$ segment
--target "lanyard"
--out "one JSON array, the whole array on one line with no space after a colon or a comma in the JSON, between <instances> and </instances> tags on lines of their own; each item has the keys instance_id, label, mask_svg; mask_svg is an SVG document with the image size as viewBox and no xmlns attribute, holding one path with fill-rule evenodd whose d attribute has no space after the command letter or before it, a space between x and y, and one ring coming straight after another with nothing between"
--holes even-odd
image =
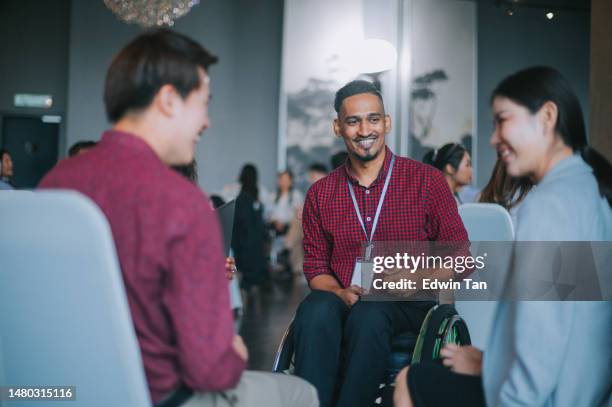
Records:
<instances>
[{"instance_id":1,"label":"lanyard","mask_svg":"<svg viewBox=\"0 0 612 407\"><path fill-rule=\"evenodd\" d=\"M378 204L373 224L369 238L368 237L366 228L357 203L354 190L350 181L347 181L348 186L349 190L353 203L354 208L359 221L361 227L364 232L367 241L366 254L366 258L370 259L372 247L371 241L372 242L379 218L383 203L385 198L389 183L391 177L395 159L395 156L392 156L388 172L385 181L384 185Z\"/></svg>"}]
</instances>

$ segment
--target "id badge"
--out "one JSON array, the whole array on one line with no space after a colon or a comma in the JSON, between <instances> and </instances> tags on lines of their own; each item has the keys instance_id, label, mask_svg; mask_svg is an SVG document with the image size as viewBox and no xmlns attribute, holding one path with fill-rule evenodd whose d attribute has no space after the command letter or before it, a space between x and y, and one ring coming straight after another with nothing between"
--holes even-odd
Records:
<instances>
[{"instance_id":1,"label":"id badge","mask_svg":"<svg viewBox=\"0 0 612 407\"><path fill-rule=\"evenodd\" d=\"M364 289L364 294L368 294L371 287L372 282L373 278L373 261L362 257L358 257L355 262L354 270L351 281L351 285L356 285Z\"/></svg>"}]
</instances>

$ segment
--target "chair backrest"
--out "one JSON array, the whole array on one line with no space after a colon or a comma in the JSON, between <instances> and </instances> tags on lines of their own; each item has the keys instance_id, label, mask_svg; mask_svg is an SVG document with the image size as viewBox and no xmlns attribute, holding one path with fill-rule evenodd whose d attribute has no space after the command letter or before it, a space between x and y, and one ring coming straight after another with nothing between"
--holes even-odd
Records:
<instances>
[{"instance_id":1,"label":"chair backrest","mask_svg":"<svg viewBox=\"0 0 612 407\"><path fill-rule=\"evenodd\" d=\"M76 386L76 401L52 402L59 406L151 406L139 348L129 310L122 278L109 225L99 208L88 199L76 192L60 191L0 193L0 339L1 385L22 386Z\"/></svg>"},{"instance_id":2,"label":"chair backrest","mask_svg":"<svg viewBox=\"0 0 612 407\"><path fill-rule=\"evenodd\" d=\"M497 204L481 203L469 203L458 206L459 212L471 242L483 242L514 241L514 229L510 215L507 210ZM482 349L486 347L497 305L497 301L455 301L455 307L468 326L473 345ZM489 252L496 252L497 258L507 257L509 262L510 246L497 246L485 242ZM484 245L479 247L484 250Z\"/></svg>"},{"instance_id":3,"label":"chair backrest","mask_svg":"<svg viewBox=\"0 0 612 407\"><path fill-rule=\"evenodd\" d=\"M506 209L499 205L488 203L469 203L458 206L458 210L471 241L514 241L514 229L510 215Z\"/></svg>"}]
</instances>

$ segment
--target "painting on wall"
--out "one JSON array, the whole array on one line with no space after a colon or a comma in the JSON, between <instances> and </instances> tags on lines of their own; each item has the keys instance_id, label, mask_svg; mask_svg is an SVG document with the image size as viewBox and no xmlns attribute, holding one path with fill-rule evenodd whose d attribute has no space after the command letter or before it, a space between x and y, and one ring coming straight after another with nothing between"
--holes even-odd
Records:
<instances>
[{"instance_id":1,"label":"painting on wall","mask_svg":"<svg viewBox=\"0 0 612 407\"><path fill-rule=\"evenodd\" d=\"M410 155L420 161L428 150L439 147L448 142L461 142L471 151L475 129L476 39L476 6L474 2L467 1L433 0L412 0L410 12L411 26L410 35L412 56L409 115L408 121L409 133Z\"/></svg>"},{"instance_id":2,"label":"painting on wall","mask_svg":"<svg viewBox=\"0 0 612 407\"><path fill-rule=\"evenodd\" d=\"M382 88L386 109L392 116L395 133L387 136L387 142L392 148L398 139L408 146L404 153L419 161L427 151L449 142L463 142L470 151L475 131L475 59L476 7L473 2L461 0L299 0L285 0L279 138L278 168L292 170L296 184L303 190L307 189L306 173L309 166L317 161L329 167L330 155L345 149L343 141L333 135L332 124L335 114L333 100L336 90L347 82L360 76L357 57L362 60L370 58L355 47L366 39L387 37L393 45L409 43L408 50L399 50L407 55L399 56L397 64L388 72ZM399 110L400 88L409 94L407 108ZM397 79L404 68L410 73L404 79Z\"/></svg>"},{"instance_id":3,"label":"painting on wall","mask_svg":"<svg viewBox=\"0 0 612 407\"><path fill-rule=\"evenodd\" d=\"M363 39L364 35L362 9L362 2L358 0L285 0L280 118L279 133L279 169L288 168L293 172L296 185L304 190L308 187L306 178L308 167L314 163L322 163L329 169L331 155L345 149L343 141L335 136L332 129L332 124L335 114L333 103L335 93L342 85L358 76L358 72L347 61L346 52L355 42Z\"/></svg>"}]
</instances>

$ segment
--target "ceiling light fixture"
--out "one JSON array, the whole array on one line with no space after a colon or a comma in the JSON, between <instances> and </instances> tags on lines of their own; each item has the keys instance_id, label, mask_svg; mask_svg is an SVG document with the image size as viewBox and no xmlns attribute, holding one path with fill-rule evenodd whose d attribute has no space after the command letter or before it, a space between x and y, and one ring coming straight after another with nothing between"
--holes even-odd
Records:
<instances>
[{"instance_id":1,"label":"ceiling light fixture","mask_svg":"<svg viewBox=\"0 0 612 407\"><path fill-rule=\"evenodd\" d=\"M135 23L143 27L162 26L173 26L175 20L183 16L189 12L191 8L199 3L199 0L104 0L105 5L121 20L127 23Z\"/></svg>"}]
</instances>

